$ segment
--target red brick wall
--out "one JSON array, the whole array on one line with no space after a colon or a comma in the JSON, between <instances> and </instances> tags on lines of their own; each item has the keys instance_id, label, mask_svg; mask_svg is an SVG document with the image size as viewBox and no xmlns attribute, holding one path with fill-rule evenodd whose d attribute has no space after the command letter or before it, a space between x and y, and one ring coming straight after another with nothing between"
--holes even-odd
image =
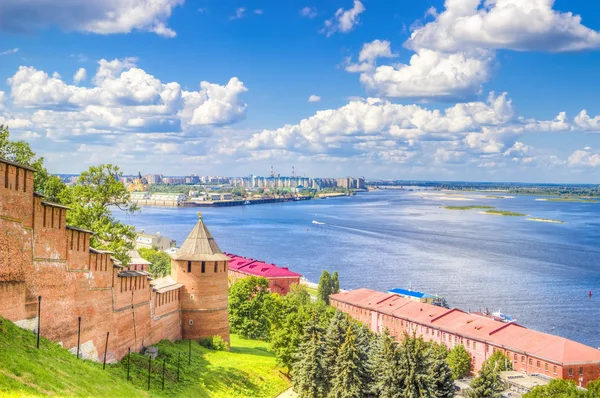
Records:
<instances>
[{"instance_id":1,"label":"red brick wall","mask_svg":"<svg viewBox=\"0 0 600 398\"><path fill-rule=\"evenodd\" d=\"M0 162L0 315L24 327L37 328L38 296L42 296L40 325L42 336L58 342L75 353L77 346L77 333L78 317L81 317L81 357L102 361L106 344L106 332L110 333L106 360L111 361L122 358L130 346L133 351L139 351L143 345L151 345L163 339L181 339L181 317L178 290L170 295L171 300L153 312L151 300L153 296L147 278L142 276L127 278L117 277L118 272L108 254L91 253L89 246L90 234L66 228L66 210L55 206L44 205L41 198L33 196L33 173L4 163ZM128 287L125 291L121 290L122 283Z\"/></svg>"},{"instance_id":2,"label":"red brick wall","mask_svg":"<svg viewBox=\"0 0 600 398\"><path fill-rule=\"evenodd\" d=\"M280 294L281 296L285 296L290 290L292 284L300 284L300 277L281 277L279 278L267 278L269 281L269 291ZM230 285L234 283L239 279L244 278L249 276L248 274L240 272L236 270L230 269L229 272L229 283Z\"/></svg>"}]
</instances>

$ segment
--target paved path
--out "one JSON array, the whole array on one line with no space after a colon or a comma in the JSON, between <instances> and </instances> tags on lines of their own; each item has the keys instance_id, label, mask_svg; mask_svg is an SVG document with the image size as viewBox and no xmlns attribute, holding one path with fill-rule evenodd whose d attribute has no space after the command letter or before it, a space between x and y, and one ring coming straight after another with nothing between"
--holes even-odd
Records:
<instances>
[{"instance_id":1,"label":"paved path","mask_svg":"<svg viewBox=\"0 0 600 398\"><path fill-rule=\"evenodd\" d=\"M289 389L283 392L283 393L276 397L277 398L297 398L298 396L298 394L293 391L292 388L289 388Z\"/></svg>"}]
</instances>

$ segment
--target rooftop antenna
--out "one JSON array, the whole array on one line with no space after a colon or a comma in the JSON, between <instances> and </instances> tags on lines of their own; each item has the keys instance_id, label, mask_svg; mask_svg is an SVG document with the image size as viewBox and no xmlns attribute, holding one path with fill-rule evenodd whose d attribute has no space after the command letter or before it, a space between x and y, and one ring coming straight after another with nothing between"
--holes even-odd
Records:
<instances>
[{"instance_id":1,"label":"rooftop antenna","mask_svg":"<svg viewBox=\"0 0 600 398\"><path fill-rule=\"evenodd\" d=\"M273 177L274 175L274 170L272 165L271 164L270 176Z\"/></svg>"},{"instance_id":2,"label":"rooftop antenna","mask_svg":"<svg viewBox=\"0 0 600 398\"><path fill-rule=\"evenodd\" d=\"M296 177L295 176L295 169L293 165L292 167L292 178Z\"/></svg>"}]
</instances>

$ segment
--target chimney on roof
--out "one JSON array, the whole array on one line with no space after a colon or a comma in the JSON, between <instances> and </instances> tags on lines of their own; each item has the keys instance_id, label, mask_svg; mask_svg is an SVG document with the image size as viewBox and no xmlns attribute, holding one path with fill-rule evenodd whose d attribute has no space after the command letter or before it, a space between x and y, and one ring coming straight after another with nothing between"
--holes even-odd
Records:
<instances>
[{"instance_id":1,"label":"chimney on roof","mask_svg":"<svg viewBox=\"0 0 600 398\"><path fill-rule=\"evenodd\" d=\"M144 229L141 229L141 234L144 234Z\"/></svg>"}]
</instances>

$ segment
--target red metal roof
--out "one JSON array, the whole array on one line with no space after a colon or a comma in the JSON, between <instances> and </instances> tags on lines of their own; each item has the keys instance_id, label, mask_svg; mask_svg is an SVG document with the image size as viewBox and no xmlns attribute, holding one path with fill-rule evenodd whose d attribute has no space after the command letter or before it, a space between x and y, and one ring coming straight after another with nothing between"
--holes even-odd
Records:
<instances>
[{"instance_id":1,"label":"red metal roof","mask_svg":"<svg viewBox=\"0 0 600 398\"><path fill-rule=\"evenodd\" d=\"M600 364L600 350L576 342L559 336L552 335L529 329L515 323L507 324L474 314L466 313L457 309L447 309L406 299L399 296L362 288L356 290L343 292L330 296L332 300L364 308L443 330L464 337L486 342L489 344L504 348L509 351L523 353L563 365L574 364L596 363Z\"/></svg>"},{"instance_id":2,"label":"red metal roof","mask_svg":"<svg viewBox=\"0 0 600 398\"><path fill-rule=\"evenodd\" d=\"M267 278L296 277L300 277L302 275L291 271L286 267L279 267L273 264L268 264L264 262L228 253L223 253L230 258L229 265L229 269L256 276L261 276Z\"/></svg>"}]
</instances>

